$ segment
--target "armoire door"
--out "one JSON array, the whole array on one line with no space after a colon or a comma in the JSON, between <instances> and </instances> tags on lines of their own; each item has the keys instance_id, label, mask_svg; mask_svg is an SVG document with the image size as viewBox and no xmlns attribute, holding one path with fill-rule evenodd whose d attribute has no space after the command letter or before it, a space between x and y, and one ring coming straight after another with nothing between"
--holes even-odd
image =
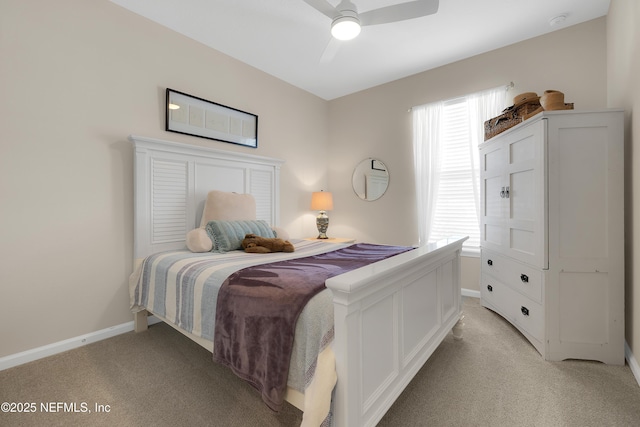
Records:
<instances>
[{"instance_id":1,"label":"armoire door","mask_svg":"<svg viewBox=\"0 0 640 427\"><path fill-rule=\"evenodd\" d=\"M497 142L488 145L480 150L481 174L481 196L482 200L481 204L482 208L481 217L481 247L502 252L505 229L504 213L505 178L505 169L506 161L504 145Z\"/></svg>"},{"instance_id":2,"label":"armoire door","mask_svg":"<svg viewBox=\"0 0 640 427\"><path fill-rule=\"evenodd\" d=\"M546 143L547 120L540 120L527 126L506 135L505 141L507 162L506 171L506 183L508 193L505 198L505 206L506 228L504 244L507 250L505 254L533 266L544 269L548 268L547 228L548 205L546 196L547 180L545 155L547 150Z\"/></svg>"},{"instance_id":3,"label":"armoire door","mask_svg":"<svg viewBox=\"0 0 640 427\"><path fill-rule=\"evenodd\" d=\"M547 205L545 193L546 185L545 138L546 130L546 120L540 120L528 126L518 128L496 137L492 142L481 148L482 216L481 221L481 243L484 248L495 250L503 254L540 268L548 268L548 257L546 229Z\"/></svg>"}]
</instances>

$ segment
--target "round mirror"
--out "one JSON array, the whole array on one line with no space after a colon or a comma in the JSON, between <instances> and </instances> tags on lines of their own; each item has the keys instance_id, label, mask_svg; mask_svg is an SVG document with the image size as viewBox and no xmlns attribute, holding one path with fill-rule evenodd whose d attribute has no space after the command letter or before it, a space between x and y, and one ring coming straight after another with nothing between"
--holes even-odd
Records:
<instances>
[{"instance_id":1,"label":"round mirror","mask_svg":"<svg viewBox=\"0 0 640 427\"><path fill-rule=\"evenodd\" d=\"M379 199L386 192L389 181L389 174L386 165L378 159L369 158L360 162L356 167L353 174L352 181L353 190L360 199L368 201L373 201Z\"/></svg>"}]
</instances>

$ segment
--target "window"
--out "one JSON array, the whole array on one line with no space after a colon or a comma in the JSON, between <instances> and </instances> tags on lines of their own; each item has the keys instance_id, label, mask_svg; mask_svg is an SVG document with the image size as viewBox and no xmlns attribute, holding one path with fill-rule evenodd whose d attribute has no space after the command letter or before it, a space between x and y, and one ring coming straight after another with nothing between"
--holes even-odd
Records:
<instances>
[{"instance_id":1,"label":"window","mask_svg":"<svg viewBox=\"0 0 640 427\"><path fill-rule=\"evenodd\" d=\"M501 114L506 105L505 86L458 98L429 104L413 108L414 153L419 225L419 244L431 243L448 236L457 235L470 236L462 248L466 254L479 254L480 240L479 217L480 202L478 145L484 138L484 121Z\"/></svg>"}]
</instances>

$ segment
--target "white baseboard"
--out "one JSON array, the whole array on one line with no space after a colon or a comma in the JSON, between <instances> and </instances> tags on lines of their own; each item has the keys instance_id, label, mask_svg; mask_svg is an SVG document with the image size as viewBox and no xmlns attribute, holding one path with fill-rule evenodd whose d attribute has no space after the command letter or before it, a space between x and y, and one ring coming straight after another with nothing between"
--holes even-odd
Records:
<instances>
[{"instance_id":1,"label":"white baseboard","mask_svg":"<svg viewBox=\"0 0 640 427\"><path fill-rule=\"evenodd\" d=\"M640 386L640 366L634 356L631 350L626 341L625 342L625 357L630 368L639 386Z\"/></svg>"},{"instance_id":2,"label":"white baseboard","mask_svg":"<svg viewBox=\"0 0 640 427\"><path fill-rule=\"evenodd\" d=\"M480 291L473 290L462 288L461 291L462 296L477 298L479 299L481 295Z\"/></svg>"},{"instance_id":3,"label":"white baseboard","mask_svg":"<svg viewBox=\"0 0 640 427\"><path fill-rule=\"evenodd\" d=\"M76 348L96 342L121 334L133 331L135 322L131 321L126 323L65 340L29 350L0 358L0 371L70 350ZM160 322L156 317L152 316L148 318L148 325Z\"/></svg>"}]
</instances>

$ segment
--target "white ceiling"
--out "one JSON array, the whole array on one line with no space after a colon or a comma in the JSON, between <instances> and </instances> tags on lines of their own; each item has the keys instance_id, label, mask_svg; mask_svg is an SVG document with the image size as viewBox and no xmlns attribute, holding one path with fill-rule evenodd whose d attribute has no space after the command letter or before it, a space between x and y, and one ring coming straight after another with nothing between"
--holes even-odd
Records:
<instances>
[{"instance_id":1,"label":"white ceiling","mask_svg":"<svg viewBox=\"0 0 640 427\"><path fill-rule=\"evenodd\" d=\"M329 46L331 20L301 0L110 0L115 3L322 98L329 100L424 71L534 37L606 15L611 0L441 0L438 12L434 15L394 23L363 27L361 34L349 42L332 42L333 56L324 50ZM399 0L352 0L361 12L403 2ZM550 19L565 14L566 20L558 25L550 26ZM335 6L340 0L327 0Z\"/></svg>"}]
</instances>

